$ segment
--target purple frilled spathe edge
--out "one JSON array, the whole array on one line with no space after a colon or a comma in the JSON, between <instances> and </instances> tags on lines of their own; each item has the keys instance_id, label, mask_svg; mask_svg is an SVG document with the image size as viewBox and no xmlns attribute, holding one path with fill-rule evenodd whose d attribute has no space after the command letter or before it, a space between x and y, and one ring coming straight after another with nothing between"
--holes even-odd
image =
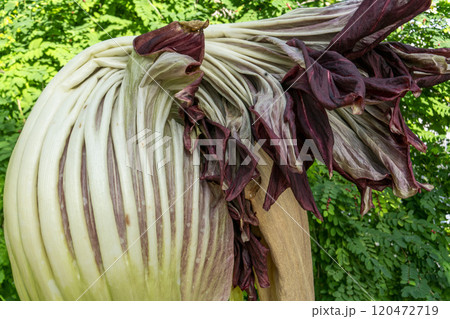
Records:
<instances>
[{"instance_id":1,"label":"purple frilled spathe edge","mask_svg":"<svg viewBox=\"0 0 450 319\"><path fill-rule=\"evenodd\" d=\"M400 111L400 100L409 90L418 96L422 87L429 87L450 79L447 65L450 61L450 49L421 49L399 43L381 42L394 30L428 8L432 2L422 0L400 1L380 0L376 1L364 0L341 32L337 34L326 50L320 51L309 48L300 39L291 39L287 44L298 49L304 57L305 67L297 65L286 73L281 83L286 95L285 122L297 144L295 148L297 155L307 139L313 140L331 175L334 170L356 185L361 193L361 214L365 214L372 206L372 189L381 190L390 186L398 197L406 198L423 189L431 190L432 186L417 182L414 177L410 156L410 144L424 153L426 146L406 125ZM186 73L199 72L200 78L175 95L181 103L179 114L185 125L184 142L187 152L194 148L191 137L223 140L222 155L231 139L237 147L238 164L250 157L250 165L231 165L225 160L217 156L217 161L202 163L202 179L221 185L229 205L229 214L233 220L235 236L235 259L233 277L233 284L248 292L250 300L256 300L255 281L256 276L261 287L268 287L267 256L268 250L251 230L259 224L249 201L245 199L244 188L254 178L258 177L257 160L247 147L227 128L209 119L199 107L195 94L203 78L203 72L199 70L204 54L204 37L202 29L207 26L200 22L174 22L164 27L137 37L134 42L135 51L141 55L170 51L191 56L196 62L186 68ZM309 185L306 173L313 161L303 161L301 169L286 165L279 165L285 152L266 142L262 147L274 161L266 198L263 206L267 211L285 189L290 188L301 206L322 220ZM253 135L255 139L279 139L270 123L265 122L255 108L250 108L254 116ZM212 146L200 146L202 153L215 157L217 150Z\"/></svg>"},{"instance_id":2,"label":"purple frilled spathe edge","mask_svg":"<svg viewBox=\"0 0 450 319\"><path fill-rule=\"evenodd\" d=\"M343 30L335 36L326 50L318 51L307 47L301 40L293 39L287 42L289 46L298 48L304 57L305 67L297 65L288 72L281 82L287 96L287 103L284 116L293 137L298 143L297 153L306 139L312 139L330 173L336 171L355 184L361 193L361 215L365 214L373 206L371 189L380 190L390 186L398 197L406 198L413 195L422 189L431 190L433 186L417 182L414 177L410 155L410 144L423 153L427 147L406 125L400 111L400 100L409 90L416 96L420 95L422 87L429 87L450 79L450 75L447 66L450 62L450 49L420 49L405 44L381 41L399 26L430 7L431 1L416 0L408 1L371 1L365 0L360 6ZM268 209L285 189L290 187L301 206L322 219L312 194L305 171L311 166L311 162L304 162L301 171L289 166L273 166L264 208ZM253 110L257 120L253 132L256 138L278 138L269 123L265 122L257 111ZM275 162L279 162L281 154L275 146L264 145L263 148Z\"/></svg>"}]
</instances>

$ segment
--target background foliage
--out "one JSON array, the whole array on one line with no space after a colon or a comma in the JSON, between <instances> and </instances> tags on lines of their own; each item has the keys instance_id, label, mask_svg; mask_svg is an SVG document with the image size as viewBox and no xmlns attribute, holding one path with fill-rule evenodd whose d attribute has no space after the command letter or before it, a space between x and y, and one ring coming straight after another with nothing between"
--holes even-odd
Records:
<instances>
[{"instance_id":1,"label":"background foliage","mask_svg":"<svg viewBox=\"0 0 450 319\"><path fill-rule=\"evenodd\" d=\"M450 84L446 83L424 91L419 100L408 94L403 101L403 113L409 125L429 146L426 154L411 151L416 175L420 181L434 184L435 190L423 193L406 200L395 198L390 190L374 194L375 209L362 219L359 215L359 195L355 187L336 174L331 181L322 165L314 165L309 172L312 188L325 218L324 224L310 217L311 234L324 249L312 242L316 295L316 300L368 300L365 290L375 299L392 300L450 300L449 229L445 227L450 206L449 196L450 190L448 135L450 123ZM220 23L253 20L276 16L298 6L323 6L337 1L273 1L267 0L251 1L245 0L167 1L145 0L124 1L104 0L74 0L12 1L0 0L0 226L3 222L3 189L7 163L20 131L37 97L56 72L80 51L100 41L119 36L140 34L177 20L208 19L213 23ZM390 36L390 40L397 40L423 47L450 47L450 29L446 17L450 16L450 2L442 0L434 2L432 9L407 24ZM0 227L0 300L18 300L13 281L5 245L3 231ZM353 281L338 265L331 260L330 255L358 282Z\"/></svg>"}]
</instances>

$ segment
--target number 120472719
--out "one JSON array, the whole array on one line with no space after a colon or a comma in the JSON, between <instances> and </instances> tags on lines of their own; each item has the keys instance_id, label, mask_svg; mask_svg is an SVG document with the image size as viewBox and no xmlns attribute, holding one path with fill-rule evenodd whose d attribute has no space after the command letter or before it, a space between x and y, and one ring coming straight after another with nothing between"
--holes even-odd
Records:
<instances>
[{"instance_id":1,"label":"number 120472719","mask_svg":"<svg viewBox=\"0 0 450 319\"><path fill-rule=\"evenodd\" d=\"M372 315L377 316L390 315L413 316L434 316L438 314L438 306L427 306L429 305L421 306L380 306L373 305L372 308Z\"/></svg>"}]
</instances>

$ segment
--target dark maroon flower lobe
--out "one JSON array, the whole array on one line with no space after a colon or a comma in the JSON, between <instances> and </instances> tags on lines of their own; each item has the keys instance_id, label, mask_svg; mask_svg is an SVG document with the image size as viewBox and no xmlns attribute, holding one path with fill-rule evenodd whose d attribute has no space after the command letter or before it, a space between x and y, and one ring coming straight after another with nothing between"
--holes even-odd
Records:
<instances>
[{"instance_id":1,"label":"dark maroon flower lobe","mask_svg":"<svg viewBox=\"0 0 450 319\"><path fill-rule=\"evenodd\" d=\"M411 0L407 1L393 0L364 0L361 4L353 16L341 32L336 35L329 45L328 50L332 50L342 54L351 60L361 56L372 49L376 46L398 27L407 22L430 7L432 0Z\"/></svg>"},{"instance_id":2,"label":"dark maroon flower lobe","mask_svg":"<svg viewBox=\"0 0 450 319\"><path fill-rule=\"evenodd\" d=\"M133 42L134 48L139 55L146 56L155 53L170 51L190 56L197 61L201 63L204 56L204 36L203 31L209 24L209 22L194 20L195 21L181 22L175 21L162 28L146 33L135 38Z\"/></svg>"}]
</instances>

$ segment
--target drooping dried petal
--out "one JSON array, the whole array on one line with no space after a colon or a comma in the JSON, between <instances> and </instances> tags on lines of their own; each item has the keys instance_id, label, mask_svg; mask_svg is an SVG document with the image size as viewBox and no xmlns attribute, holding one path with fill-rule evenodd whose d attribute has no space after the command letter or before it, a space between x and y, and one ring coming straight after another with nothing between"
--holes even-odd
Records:
<instances>
[{"instance_id":1,"label":"drooping dried petal","mask_svg":"<svg viewBox=\"0 0 450 319\"><path fill-rule=\"evenodd\" d=\"M450 48L432 49L425 49L413 47L409 45L396 42L390 42L384 45L388 46L401 58L405 65L409 70L419 87L429 87L450 80Z\"/></svg>"},{"instance_id":2,"label":"drooping dried petal","mask_svg":"<svg viewBox=\"0 0 450 319\"><path fill-rule=\"evenodd\" d=\"M362 214L371 207L371 188L381 190L389 186L393 188L396 195L402 197L411 196L422 188L430 190L430 185L420 184L414 179L409 151L409 144L424 152L426 147L411 131L406 125L400 111L400 99L409 91L420 95L419 85L436 84L448 78L448 49L429 50L413 49L400 44L377 44L397 26L398 17L384 9L395 8L404 13L407 20L426 9L429 4L423 2L415 5L389 1L381 1L382 5L364 1L344 30L337 34L328 51L314 51L296 38L287 43L301 50L304 62L299 59L299 54L281 46L288 56L300 64L289 70L282 83L294 102L286 105L286 122L292 136L299 138L297 145L301 145L308 138L313 138L327 166L331 167L356 184L362 193ZM270 180L269 189L275 199L290 183L285 168L280 167ZM266 120L255 123L256 137L270 137L277 129ZM303 200L299 200L303 207L314 211L310 196L303 194ZM287 150L265 149L273 159L278 159ZM377 15L370 11L380 5L383 10ZM357 19L365 11L372 16L367 19ZM337 109L352 105L353 111ZM265 208L275 201L266 199ZM310 194L304 190L309 188L306 181L303 193ZM316 117L308 116L308 111ZM325 107L329 110L322 114ZM330 129L328 121L332 124Z\"/></svg>"},{"instance_id":3,"label":"drooping dried petal","mask_svg":"<svg viewBox=\"0 0 450 319\"><path fill-rule=\"evenodd\" d=\"M328 47L329 50L333 50L342 54L351 60L360 57L371 50L389 35L395 29L429 8L431 4L431 0L412 0L408 1L388 0L379 0L375 1L369 0L364 0L360 5L352 17L340 33L335 36Z\"/></svg>"},{"instance_id":4,"label":"drooping dried petal","mask_svg":"<svg viewBox=\"0 0 450 319\"><path fill-rule=\"evenodd\" d=\"M201 63L204 55L204 38L203 29L207 27L209 23L208 22L197 21L181 22L175 21L166 26L139 36L134 39L133 44L136 53L142 56L146 56L155 53L165 52L169 51L190 56L195 60Z\"/></svg>"},{"instance_id":5,"label":"drooping dried petal","mask_svg":"<svg viewBox=\"0 0 450 319\"><path fill-rule=\"evenodd\" d=\"M294 68L285 77L282 82L285 88L296 89L306 93L315 97L319 104L323 107L330 110L340 107L352 105L355 113L362 113L364 106L365 86L359 71L355 65L338 53L333 51L324 51L322 52L308 48L301 40L294 39L287 42L288 45L301 49L305 62L305 69Z\"/></svg>"}]
</instances>

